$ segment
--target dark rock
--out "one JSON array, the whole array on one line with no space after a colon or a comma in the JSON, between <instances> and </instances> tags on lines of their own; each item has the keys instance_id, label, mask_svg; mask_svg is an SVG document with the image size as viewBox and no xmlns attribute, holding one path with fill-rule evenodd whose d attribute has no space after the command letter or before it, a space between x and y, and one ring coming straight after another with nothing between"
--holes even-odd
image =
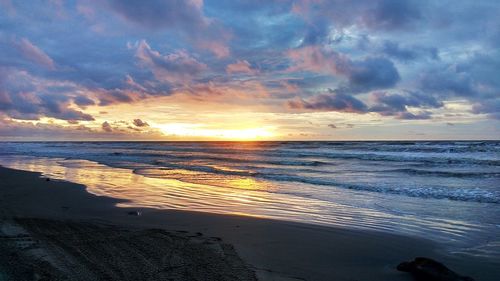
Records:
<instances>
[{"instance_id":1,"label":"dark rock","mask_svg":"<svg viewBox=\"0 0 500 281\"><path fill-rule=\"evenodd\" d=\"M46 178L45 180L48 181L50 181L50 178Z\"/></svg>"},{"instance_id":2,"label":"dark rock","mask_svg":"<svg viewBox=\"0 0 500 281\"><path fill-rule=\"evenodd\" d=\"M417 281L475 281L470 277L462 276L454 272L441 263L431 259L423 257L418 257L413 261L400 263L397 267L397 270L410 273L414 276Z\"/></svg>"}]
</instances>

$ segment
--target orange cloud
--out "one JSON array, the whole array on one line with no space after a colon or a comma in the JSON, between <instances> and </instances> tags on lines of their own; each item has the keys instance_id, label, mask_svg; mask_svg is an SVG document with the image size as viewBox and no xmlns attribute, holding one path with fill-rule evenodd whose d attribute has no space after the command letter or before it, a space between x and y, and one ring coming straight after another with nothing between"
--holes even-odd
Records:
<instances>
[{"instance_id":1,"label":"orange cloud","mask_svg":"<svg viewBox=\"0 0 500 281\"><path fill-rule=\"evenodd\" d=\"M237 73L255 74L259 72L258 71L254 69L252 69L250 64L248 61L244 60L237 60L237 62L232 64L227 65L226 70L226 72L230 74Z\"/></svg>"}]
</instances>

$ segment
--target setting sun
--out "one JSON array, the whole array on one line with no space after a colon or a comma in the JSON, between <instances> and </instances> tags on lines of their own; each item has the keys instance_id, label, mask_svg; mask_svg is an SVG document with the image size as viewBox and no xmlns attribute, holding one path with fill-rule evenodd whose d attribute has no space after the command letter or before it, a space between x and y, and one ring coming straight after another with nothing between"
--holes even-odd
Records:
<instances>
[{"instance_id":1,"label":"setting sun","mask_svg":"<svg viewBox=\"0 0 500 281\"><path fill-rule=\"evenodd\" d=\"M232 129L208 128L204 125L200 124L178 123L172 123L170 124L162 124L154 126L161 130L161 132L167 136L188 137L212 139L237 140L260 140L273 138L275 134L272 127L256 127L252 128Z\"/></svg>"}]
</instances>

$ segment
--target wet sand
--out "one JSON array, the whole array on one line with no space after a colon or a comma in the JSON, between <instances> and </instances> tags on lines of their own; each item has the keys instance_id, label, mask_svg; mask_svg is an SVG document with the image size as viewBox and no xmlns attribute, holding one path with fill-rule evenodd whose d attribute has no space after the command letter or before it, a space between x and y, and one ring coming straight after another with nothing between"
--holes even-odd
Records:
<instances>
[{"instance_id":1,"label":"wet sand","mask_svg":"<svg viewBox=\"0 0 500 281\"><path fill-rule=\"evenodd\" d=\"M471 276L478 280L499 280L500 270L496 262L483 258L447 254L443 247L430 241L385 233L336 228L240 216L220 215L170 210L117 208L115 204L121 201L112 198L93 195L87 192L84 186L68 182L51 180L47 181L37 173L14 170L0 167L0 206L1 230L0 249L7 254L0 258L0 279L15 280L84 280L254 280L256 276L260 280L347 280L367 281L388 280L413 280L407 273L398 272L395 268L398 263L419 256L434 258L462 274Z\"/></svg>"}]
</instances>

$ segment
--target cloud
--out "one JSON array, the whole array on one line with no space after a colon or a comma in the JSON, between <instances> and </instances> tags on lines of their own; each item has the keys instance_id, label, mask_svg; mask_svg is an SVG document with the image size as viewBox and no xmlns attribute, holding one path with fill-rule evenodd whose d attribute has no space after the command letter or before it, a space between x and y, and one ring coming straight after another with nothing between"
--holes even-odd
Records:
<instances>
[{"instance_id":1,"label":"cloud","mask_svg":"<svg viewBox=\"0 0 500 281\"><path fill-rule=\"evenodd\" d=\"M153 50L145 40L142 40L137 43L135 55L141 65L149 68L158 80L165 81L175 84L185 84L190 82L198 75L207 69L206 65L197 61L196 59L188 55L186 51L181 50L171 54L163 55L157 51Z\"/></svg>"},{"instance_id":2,"label":"cloud","mask_svg":"<svg viewBox=\"0 0 500 281\"><path fill-rule=\"evenodd\" d=\"M375 104L370 107L369 111L378 113L384 116L394 116L398 119L414 120L423 119L429 119L432 117L430 112L426 111L423 111L419 113L412 113L408 111L409 107L418 108L439 108L444 106L443 102L439 101L431 95L418 92L406 92L399 94L390 94L386 92L376 92L369 95Z\"/></svg>"},{"instance_id":3,"label":"cloud","mask_svg":"<svg viewBox=\"0 0 500 281\"><path fill-rule=\"evenodd\" d=\"M391 57L405 62L414 61L421 58L427 58L433 60L438 60L439 58L438 49L433 47L429 47L413 46L409 47L405 46L401 46L399 43L392 41L385 41L382 46L382 52L387 55Z\"/></svg>"},{"instance_id":4,"label":"cloud","mask_svg":"<svg viewBox=\"0 0 500 281\"><path fill-rule=\"evenodd\" d=\"M405 92L401 94L391 94L384 92L379 92L371 93L370 98L374 105L368 106L363 102L350 95L334 90L329 90L328 93L324 93L313 96L307 99L296 98L287 102L287 106L292 109L306 110L311 111L330 111L356 113L362 114L372 112L377 113L383 116L392 116L397 119L412 120L419 120L432 118L431 112L426 110L420 110L423 108L438 108L443 106L442 102L437 100L432 96L416 92ZM421 109L417 112L411 112L407 110L411 107ZM330 124L330 128L340 128L334 124Z\"/></svg>"},{"instance_id":5,"label":"cloud","mask_svg":"<svg viewBox=\"0 0 500 281\"><path fill-rule=\"evenodd\" d=\"M8 16L14 16L16 14L16 10L11 0L0 0L0 7L5 10L6 10Z\"/></svg>"},{"instance_id":6,"label":"cloud","mask_svg":"<svg viewBox=\"0 0 500 281\"><path fill-rule=\"evenodd\" d=\"M79 120L90 121L95 120L91 115L78 110L72 107L73 100L72 96L59 93L49 86L46 81L36 79L25 72L19 71L14 71L11 69L4 69L0 68L0 96L0 110L12 118L28 120L36 120L43 116L66 120Z\"/></svg>"},{"instance_id":7,"label":"cloud","mask_svg":"<svg viewBox=\"0 0 500 281\"><path fill-rule=\"evenodd\" d=\"M497 99L489 101L484 101L474 104L472 108L472 112L476 114L487 114L489 118L494 119L500 120L500 98L497 98Z\"/></svg>"},{"instance_id":8,"label":"cloud","mask_svg":"<svg viewBox=\"0 0 500 281\"><path fill-rule=\"evenodd\" d=\"M415 107L428 107L435 108L442 107L443 103L435 99L435 97L418 92L407 92L403 94L390 94L386 92L376 92L371 94L372 99L379 104L383 104L387 106L392 110L399 111L405 111L408 106Z\"/></svg>"},{"instance_id":9,"label":"cloud","mask_svg":"<svg viewBox=\"0 0 500 281\"><path fill-rule=\"evenodd\" d=\"M408 112L401 112L397 114L397 119L412 120L424 120L431 119L432 117L430 112L426 111L419 113L416 114Z\"/></svg>"},{"instance_id":10,"label":"cloud","mask_svg":"<svg viewBox=\"0 0 500 281\"><path fill-rule=\"evenodd\" d=\"M454 70L447 70L443 71L431 71L422 75L420 79L420 86L422 90L430 92L434 92L444 94L460 96L465 97L472 97L478 94L475 83L471 76L465 72L458 72Z\"/></svg>"},{"instance_id":11,"label":"cloud","mask_svg":"<svg viewBox=\"0 0 500 281\"><path fill-rule=\"evenodd\" d=\"M347 56L331 50L322 48L318 46L308 46L291 50L287 53L294 63L290 70L292 72L300 70L337 75L347 73L352 62Z\"/></svg>"},{"instance_id":12,"label":"cloud","mask_svg":"<svg viewBox=\"0 0 500 281\"><path fill-rule=\"evenodd\" d=\"M180 31L182 36L193 42L201 49L207 49L219 57L224 57L229 55L229 49L225 43L226 43L230 36L221 26L217 21L203 16L203 1L199 0L171 0L167 1L159 0L140 1L122 0L109 0L108 2L111 9L128 21L145 28L149 30L154 30L169 29L173 31Z\"/></svg>"},{"instance_id":13,"label":"cloud","mask_svg":"<svg viewBox=\"0 0 500 281\"><path fill-rule=\"evenodd\" d=\"M78 122L70 121L66 124L34 122L30 121L15 121L11 119L2 117L0 113L0 139L7 140L44 140L48 139L59 140L90 140L101 139L105 140L112 139L116 140L133 139L156 140L162 138L163 134L159 130L152 128L137 130L137 128L130 129L125 126L118 127L116 123L112 131L104 131L101 126L97 128L93 126L78 124ZM108 122L109 128L112 127Z\"/></svg>"},{"instance_id":14,"label":"cloud","mask_svg":"<svg viewBox=\"0 0 500 281\"><path fill-rule=\"evenodd\" d=\"M75 120L92 121L95 119L89 114L69 108L69 100L63 99L59 100L53 97L45 96L41 98L40 108L45 109L42 113L44 115L48 117L53 117L57 119L68 120Z\"/></svg>"},{"instance_id":15,"label":"cloud","mask_svg":"<svg viewBox=\"0 0 500 281\"><path fill-rule=\"evenodd\" d=\"M204 26L208 24L202 13L202 1L180 0L173 0L167 1L157 0L153 0L142 2L124 0L112 0L108 2L115 11L126 19L143 26L154 29L159 29L167 27L172 28L184 28L190 30L200 26Z\"/></svg>"},{"instance_id":16,"label":"cloud","mask_svg":"<svg viewBox=\"0 0 500 281\"><path fill-rule=\"evenodd\" d=\"M313 26L321 26L316 22L327 18L331 24L337 28L346 28L355 25L360 28L371 30L405 30L413 28L420 20L424 19L421 6L423 1L376 0L356 1L330 0L308 0L294 3L293 12L305 18Z\"/></svg>"},{"instance_id":17,"label":"cloud","mask_svg":"<svg viewBox=\"0 0 500 281\"><path fill-rule=\"evenodd\" d=\"M238 60L235 63L227 65L226 70L226 72L230 74L237 73L254 74L258 72L254 69L252 69L251 65L248 61L244 60Z\"/></svg>"},{"instance_id":18,"label":"cloud","mask_svg":"<svg viewBox=\"0 0 500 281\"><path fill-rule=\"evenodd\" d=\"M288 101L287 104L289 108L296 109L318 111L332 111L343 112L362 113L366 112L366 105L359 100L349 95L348 95L331 91L329 93L316 95L306 100L298 98L298 99Z\"/></svg>"},{"instance_id":19,"label":"cloud","mask_svg":"<svg viewBox=\"0 0 500 281\"><path fill-rule=\"evenodd\" d=\"M247 106L251 103L258 103L266 100L271 94L269 89L259 81L253 80L247 80L243 81L236 81L226 82L212 81L205 83L199 83L177 90L173 96L178 100L186 100L200 102L210 102L220 104L230 104Z\"/></svg>"},{"instance_id":20,"label":"cloud","mask_svg":"<svg viewBox=\"0 0 500 281\"><path fill-rule=\"evenodd\" d=\"M359 61L354 61L348 73L348 77L350 84L350 86L358 91L363 91L388 88L394 86L400 79L399 73L392 62L387 59L379 57L370 57Z\"/></svg>"},{"instance_id":21,"label":"cloud","mask_svg":"<svg viewBox=\"0 0 500 281\"><path fill-rule=\"evenodd\" d=\"M138 92L119 89L115 89L107 90L99 89L94 92L94 94L99 100L99 106L106 106L114 104L123 103L132 103L137 101L144 97L148 96Z\"/></svg>"},{"instance_id":22,"label":"cloud","mask_svg":"<svg viewBox=\"0 0 500 281\"><path fill-rule=\"evenodd\" d=\"M348 123L346 124L328 124L328 128L329 127L333 129L343 129L348 128L346 129L354 128L354 124L350 124Z\"/></svg>"},{"instance_id":23,"label":"cloud","mask_svg":"<svg viewBox=\"0 0 500 281\"><path fill-rule=\"evenodd\" d=\"M149 124L148 123L143 121L140 119L134 119L133 122L134 125L138 127L149 127Z\"/></svg>"},{"instance_id":24,"label":"cloud","mask_svg":"<svg viewBox=\"0 0 500 281\"><path fill-rule=\"evenodd\" d=\"M80 107L84 107L88 106L95 105L95 101L87 96L81 95L74 98L73 102Z\"/></svg>"},{"instance_id":25,"label":"cloud","mask_svg":"<svg viewBox=\"0 0 500 281\"><path fill-rule=\"evenodd\" d=\"M55 69L54 61L42 50L36 46L27 39L25 38L19 39L21 40L14 41L13 45L17 48L19 53L25 58L35 63L45 67L52 70Z\"/></svg>"},{"instance_id":26,"label":"cloud","mask_svg":"<svg viewBox=\"0 0 500 281\"><path fill-rule=\"evenodd\" d=\"M412 24L421 19L422 19L422 15L418 1L380 0L378 1L365 1L364 5L368 2L375 2L373 7L361 14L360 19L364 26L371 29L383 29L388 30L399 29L403 29L412 27Z\"/></svg>"},{"instance_id":27,"label":"cloud","mask_svg":"<svg viewBox=\"0 0 500 281\"><path fill-rule=\"evenodd\" d=\"M13 139L40 139L53 138L56 136L63 136L67 138L78 137L85 137L91 130L91 129L82 125L68 127L56 124L48 124L37 122L38 123L13 121L9 119L0 117L0 137L4 139L8 138Z\"/></svg>"},{"instance_id":28,"label":"cloud","mask_svg":"<svg viewBox=\"0 0 500 281\"><path fill-rule=\"evenodd\" d=\"M148 131L151 127L138 127L132 123L134 116L121 112L124 116L113 116L124 104L151 105L154 111L161 107L179 108L190 118L198 118L198 112L205 110L237 109L252 110L256 113L290 114L295 111L333 111L359 113L371 112L397 119L422 119L455 114L452 121L457 123L474 122L486 124L499 116L497 103L500 86L497 72L500 68L498 3L494 1L358 0L200 1L180 1L82 0L64 3L63 17L57 17L58 12L53 5L40 2L30 3L0 0L0 54L0 115L14 120L61 119L69 122L53 121L76 130L76 125L84 125L105 136ZM104 120L91 121L101 115L99 111L111 112L105 116L114 132L106 134L101 127ZM141 113L140 117L156 123L164 117ZM126 125L114 123L113 118L130 121ZM447 107L443 103L453 105L459 103L471 106ZM329 124L324 119L314 124ZM335 122L339 129L343 124Z\"/></svg>"},{"instance_id":29,"label":"cloud","mask_svg":"<svg viewBox=\"0 0 500 281\"><path fill-rule=\"evenodd\" d=\"M395 85L400 79L399 73L393 63L388 59L381 57L369 57L359 60L352 60L346 55L334 51L330 49L322 48L315 46L309 46L293 50L287 53L295 64L288 71L293 71L302 70L328 74L335 76L338 75L345 77L348 82L349 91L356 92L362 92L377 89L389 88Z\"/></svg>"},{"instance_id":30,"label":"cloud","mask_svg":"<svg viewBox=\"0 0 500 281\"><path fill-rule=\"evenodd\" d=\"M106 121L102 123L101 127L104 132L111 133L113 130L110 124Z\"/></svg>"}]
</instances>

